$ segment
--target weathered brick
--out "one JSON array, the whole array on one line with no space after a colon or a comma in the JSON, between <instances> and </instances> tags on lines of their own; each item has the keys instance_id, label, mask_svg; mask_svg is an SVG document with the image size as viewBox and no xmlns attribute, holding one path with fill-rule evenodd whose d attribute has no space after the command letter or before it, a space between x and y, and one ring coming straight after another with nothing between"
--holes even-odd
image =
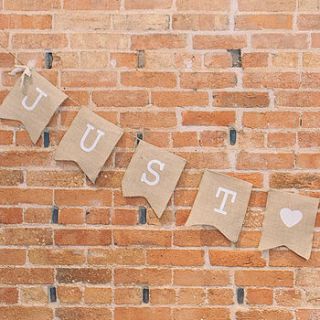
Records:
<instances>
[{"instance_id":1,"label":"weathered brick","mask_svg":"<svg viewBox=\"0 0 320 320\"><path fill-rule=\"evenodd\" d=\"M274 271L270 270L266 271L257 271L236 271L235 275L235 279L236 285L241 286L255 286L276 287L280 286L283 287L292 287L294 279L292 271Z\"/></svg>"},{"instance_id":2,"label":"weathered brick","mask_svg":"<svg viewBox=\"0 0 320 320\"><path fill-rule=\"evenodd\" d=\"M82 268L58 268L56 278L59 283L74 283L79 282L91 284L103 284L111 282L111 269L104 269Z\"/></svg>"}]
</instances>

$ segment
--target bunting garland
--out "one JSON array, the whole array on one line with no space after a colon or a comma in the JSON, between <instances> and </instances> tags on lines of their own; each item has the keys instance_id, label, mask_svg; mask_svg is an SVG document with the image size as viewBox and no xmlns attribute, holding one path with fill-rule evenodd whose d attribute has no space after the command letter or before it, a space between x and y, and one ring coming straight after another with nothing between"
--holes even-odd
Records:
<instances>
[{"instance_id":1,"label":"bunting garland","mask_svg":"<svg viewBox=\"0 0 320 320\"><path fill-rule=\"evenodd\" d=\"M252 187L250 183L206 170L203 176L198 194L186 225L211 225L216 227L228 238L233 242L237 242L247 209ZM151 145L141 140L122 180L122 190L125 197L142 196L146 198L159 219L164 211L181 175L187 161L174 154ZM261 251L278 246L284 245L306 259L310 257L315 219L318 207L319 200L294 194L271 191L269 195L260 247ZM122 129L105 120L87 108L82 108L56 150L55 160L68 160L75 161L90 179L94 183L105 162L121 137L123 133ZM17 120L23 123L31 138L35 144L55 112L67 96L35 71L25 67L22 75L4 101L0 109L0 118Z\"/></svg>"}]
</instances>

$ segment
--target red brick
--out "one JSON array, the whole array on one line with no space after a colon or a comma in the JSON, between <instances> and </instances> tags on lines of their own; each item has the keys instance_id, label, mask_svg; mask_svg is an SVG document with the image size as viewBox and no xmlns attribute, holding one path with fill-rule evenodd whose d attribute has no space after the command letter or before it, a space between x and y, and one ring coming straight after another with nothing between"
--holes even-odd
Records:
<instances>
[{"instance_id":1,"label":"red brick","mask_svg":"<svg viewBox=\"0 0 320 320\"><path fill-rule=\"evenodd\" d=\"M59 283L72 283L79 282L91 284L103 284L111 282L111 270L107 269L79 268L58 268L56 278Z\"/></svg>"},{"instance_id":2,"label":"red brick","mask_svg":"<svg viewBox=\"0 0 320 320\"><path fill-rule=\"evenodd\" d=\"M154 9L167 9L171 8L172 4L172 0L125 0L125 8L129 10L135 10Z\"/></svg>"},{"instance_id":3,"label":"red brick","mask_svg":"<svg viewBox=\"0 0 320 320\"><path fill-rule=\"evenodd\" d=\"M31 1L25 0L5 0L4 3L4 8L7 10L12 10L17 11L15 10L32 11L41 11L46 10L59 9L60 7L60 1L56 0L34 0L30 2Z\"/></svg>"},{"instance_id":4,"label":"red brick","mask_svg":"<svg viewBox=\"0 0 320 320\"><path fill-rule=\"evenodd\" d=\"M230 305L234 304L234 293L232 289L222 288L213 288L208 290L208 302L209 304L218 305Z\"/></svg>"},{"instance_id":5,"label":"red brick","mask_svg":"<svg viewBox=\"0 0 320 320\"><path fill-rule=\"evenodd\" d=\"M222 152L208 153L204 153L190 152L188 153L184 152L177 154L182 157L186 160L187 160L186 169L195 168L201 169L205 168L210 169L220 169L227 168L229 165L229 159L226 153Z\"/></svg>"},{"instance_id":6,"label":"red brick","mask_svg":"<svg viewBox=\"0 0 320 320\"><path fill-rule=\"evenodd\" d=\"M261 252L255 251L243 251L235 250L231 251L213 250L209 250L209 256L211 265L215 266L238 267L261 267L266 266L266 261L261 257Z\"/></svg>"},{"instance_id":7,"label":"red brick","mask_svg":"<svg viewBox=\"0 0 320 320\"><path fill-rule=\"evenodd\" d=\"M320 97L320 93L318 92L307 92L303 91L295 92L289 92L281 91L276 94L276 105L282 107L319 107L320 105L319 101Z\"/></svg>"},{"instance_id":8,"label":"red brick","mask_svg":"<svg viewBox=\"0 0 320 320\"><path fill-rule=\"evenodd\" d=\"M152 92L152 96L151 103L158 107L163 107L168 108L190 106L207 106L209 102L208 98L208 94L204 92L187 92L165 91L165 92L161 91L159 92Z\"/></svg>"},{"instance_id":9,"label":"red brick","mask_svg":"<svg viewBox=\"0 0 320 320\"><path fill-rule=\"evenodd\" d=\"M0 264L3 265L21 265L25 264L26 260L26 251L22 249L0 249ZM1 297L0 300L1 302ZM1 290L0 292L1 294Z\"/></svg>"},{"instance_id":10,"label":"red brick","mask_svg":"<svg viewBox=\"0 0 320 320\"><path fill-rule=\"evenodd\" d=\"M29 171L27 174L27 180L26 178L27 185L34 186L39 186L54 187L52 186L61 187L80 187L84 185L84 176L82 172L76 171Z\"/></svg>"},{"instance_id":11,"label":"red brick","mask_svg":"<svg viewBox=\"0 0 320 320\"><path fill-rule=\"evenodd\" d=\"M16 304L18 301L18 290L17 288L13 288L7 287L9 288L0 288L0 303L3 303L7 305L14 304Z\"/></svg>"},{"instance_id":12,"label":"red brick","mask_svg":"<svg viewBox=\"0 0 320 320\"><path fill-rule=\"evenodd\" d=\"M6 228L1 232L0 237L0 243L3 245L48 245L52 244L52 230L48 228L24 228Z\"/></svg>"},{"instance_id":13,"label":"red brick","mask_svg":"<svg viewBox=\"0 0 320 320\"><path fill-rule=\"evenodd\" d=\"M218 92L214 94L214 106L219 107L226 107L231 108L229 107L239 108L237 107L246 108L267 107L269 104L269 98L267 93L253 92Z\"/></svg>"},{"instance_id":14,"label":"red brick","mask_svg":"<svg viewBox=\"0 0 320 320\"><path fill-rule=\"evenodd\" d=\"M293 19L292 15L260 15L257 14L253 15L238 15L235 22L237 30L256 30L277 29L292 29Z\"/></svg>"},{"instance_id":15,"label":"red brick","mask_svg":"<svg viewBox=\"0 0 320 320\"><path fill-rule=\"evenodd\" d=\"M112 193L108 190L68 190L59 189L55 191L55 203L59 206L93 206L97 207L102 206L107 206L111 205L112 197Z\"/></svg>"},{"instance_id":16,"label":"red brick","mask_svg":"<svg viewBox=\"0 0 320 320\"><path fill-rule=\"evenodd\" d=\"M114 299L116 304L119 305L126 304L137 305L141 303L141 289L139 288L115 288Z\"/></svg>"},{"instance_id":17,"label":"red brick","mask_svg":"<svg viewBox=\"0 0 320 320\"><path fill-rule=\"evenodd\" d=\"M80 250L66 249L30 249L28 253L29 259L32 264L39 265L79 265L85 263L85 256L84 251Z\"/></svg>"},{"instance_id":18,"label":"red brick","mask_svg":"<svg viewBox=\"0 0 320 320\"><path fill-rule=\"evenodd\" d=\"M209 131L202 131L200 134L200 139L199 144L204 147L221 147L225 145L226 145L227 137L227 133L223 131L213 131L215 132Z\"/></svg>"},{"instance_id":19,"label":"red brick","mask_svg":"<svg viewBox=\"0 0 320 320\"><path fill-rule=\"evenodd\" d=\"M107 107L142 107L148 105L148 92L140 90L138 91L121 91L111 90L109 91L94 91L92 98L93 102L98 106Z\"/></svg>"},{"instance_id":20,"label":"red brick","mask_svg":"<svg viewBox=\"0 0 320 320\"><path fill-rule=\"evenodd\" d=\"M197 136L197 132L174 132L172 135L173 147L178 147L197 146L199 145L198 137Z\"/></svg>"},{"instance_id":21,"label":"red brick","mask_svg":"<svg viewBox=\"0 0 320 320\"><path fill-rule=\"evenodd\" d=\"M195 35L193 38L193 48L196 49L236 49L245 48L247 45L247 41L245 36L239 35L235 36L229 35L217 35L213 36L201 35Z\"/></svg>"},{"instance_id":22,"label":"red brick","mask_svg":"<svg viewBox=\"0 0 320 320\"><path fill-rule=\"evenodd\" d=\"M91 211L87 211L85 216L86 222L87 224L98 225L103 224L101 225L106 225L110 223L110 214L109 209L105 208L93 208L89 210Z\"/></svg>"},{"instance_id":23,"label":"red brick","mask_svg":"<svg viewBox=\"0 0 320 320\"><path fill-rule=\"evenodd\" d=\"M286 251L285 251L274 250L270 251L270 260L269 264L270 266L281 267L320 267L320 253L318 252L312 252L311 256L309 260L306 260L298 256L292 252Z\"/></svg>"},{"instance_id":24,"label":"red brick","mask_svg":"<svg viewBox=\"0 0 320 320\"><path fill-rule=\"evenodd\" d=\"M293 273L290 271L273 271L269 270L267 271L236 271L235 276L235 281L236 285L241 286L255 286L276 287L293 287Z\"/></svg>"},{"instance_id":25,"label":"red brick","mask_svg":"<svg viewBox=\"0 0 320 320\"><path fill-rule=\"evenodd\" d=\"M85 303L90 304L111 304L112 300L112 289L110 288L90 288L86 287L85 290L84 295L84 299Z\"/></svg>"},{"instance_id":26,"label":"red brick","mask_svg":"<svg viewBox=\"0 0 320 320\"><path fill-rule=\"evenodd\" d=\"M269 128L273 129L280 128L278 129L287 128L297 128L299 125L299 113L293 112L285 111L287 112L268 112L264 113L260 112L248 112L243 114L243 126L251 128Z\"/></svg>"},{"instance_id":27,"label":"red brick","mask_svg":"<svg viewBox=\"0 0 320 320\"><path fill-rule=\"evenodd\" d=\"M221 286L228 285L230 280L229 279L229 274L227 271L213 270L174 270L174 276L173 281L175 285L186 286Z\"/></svg>"},{"instance_id":28,"label":"red brick","mask_svg":"<svg viewBox=\"0 0 320 320\"><path fill-rule=\"evenodd\" d=\"M115 10L119 9L120 5L120 4L119 0L102 0L97 2L93 0L65 0L64 3L64 9L69 10Z\"/></svg>"},{"instance_id":29,"label":"red brick","mask_svg":"<svg viewBox=\"0 0 320 320\"><path fill-rule=\"evenodd\" d=\"M260 11L272 12L291 11L295 11L296 5L296 1L294 0L279 1L273 0L267 0L263 2L263 3L258 0L239 0L238 4L239 8L239 11L247 11L251 12Z\"/></svg>"},{"instance_id":30,"label":"red brick","mask_svg":"<svg viewBox=\"0 0 320 320\"><path fill-rule=\"evenodd\" d=\"M162 307L154 308L156 307L150 308L151 307L137 308L132 308L118 307L116 308L115 309L115 320L129 320L133 319L138 320L147 320L151 319L156 320L169 319L170 317L170 308L166 307L160 308Z\"/></svg>"},{"instance_id":31,"label":"red brick","mask_svg":"<svg viewBox=\"0 0 320 320\"><path fill-rule=\"evenodd\" d=\"M78 246L83 245L87 246L102 245L109 245L111 242L111 230L95 230L73 229L62 229L60 230L55 230L54 239L55 237L55 244L60 245L73 245Z\"/></svg>"},{"instance_id":32,"label":"red brick","mask_svg":"<svg viewBox=\"0 0 320 320\"><path fill-rule=\"evenodd\" d=\"M204 252L199 250L183 250L167 249L163 250L159 249L154 249L149 251L148 249L146 258L147 264L152 265L156 265L179 266L199 266L204 264Z\"/></svg>"},{"instance_id":33,"label":"red brick","mask_svg":"<svg viewBox=\"0 0 320 320\"><path fill-rule=\"evenodd\" d=\"M200 0L196 1L190 0L177 0L177 9L182 11L193 10L214 11L228 11L230 8L230 2L227 0Z\"/></svg>"},{"instance_id":34,"label":"red brick","mask_svg":"<svg viewBox=\"0 0 320 320\"><path fill-rule=\"evenodd\" d=\"M249 88L285 88L283 89L298 88L300 85L300 77L298 73L289 72L281 73L270 73L246 72L243 77L243 83L244 87Z\"/></svg>"},{"instance_id":35,"label":"red brick","mask_svg":"<svg viewBox=\"0 0 320 320\"><path fill-rule=\"evenodd\" d=\"M223 73L217 72L219 73L203 72L188 72L184 73L181 73L180 78L182 88L194 89L215 88L220 89L222 88L235 87L237 82L235 74L230 72Z\"/></svg>"},{"instance_id":36,"label":"red brick","mask_svg":"<svg viewBox=\"0 0 320 320\"><path fill-rule=\"evenodd\" d=\"M287 289L285 290L281 290L276 292L275 295L275 300L278 306L291 306L296 307L301 305L302 301L302 292L296 289Z\"/></svg>"},{"instance_id":37,"label":"red brick","mask_svg":"<svg viewBox=\"0 0 320 320\"><path fill-rule=\"evenodd\" d=\"M65 302L66 304L73 303L80 303L82 297L82 293L78 287L60 286L58 286L57 289L57 295L60 302L60 303L64 304Z\"/></svg>"},{"instance_id":38,"label":"red brick","mask_svg":"<svg viewBox=\"0 0 320 320\"><path fill-rule=\"evenodd\" d=\"M186 247L191 246L189 247L217 246L221 247L230 246L230 242L219 232L215 230L176 230L174 233L174 246Z\"/></svg>"},{"instance_id":39,"label":"red brick","mask_svg":"<svg viewBox=\"0 0 320 320\"><path fill-rule=\"evenodd\" d=\"M18 49L40 49L53 48L58 49L67 47L68 41L65 34L39 34L41 33L33 34L24 33L19 33L14 35L13 34L12 43L13 48Z\"/></svg>"},{"instance_id":40,"label":"red brick","mask_svg":"<svg viewBox=\"0 0 320 320\"><path fill-rule=\"evenodd\" d=\"M205 59L204 63L207 68L231 68L232 66L232 58L230 54L228 53L207 53L209 54L205 54Z\"/></svg>"},{"instance_id":41,"label":"red brick","mask_svg":"<svg viewBox=\"0 0 320 320\"><path fill-rule=\"evenodd\" d=\"M30 166L40 166L49 165L51 161L53 155L49 152L41 151L32 151L28 150L30 151L5 151L0 153L0 162L2 167L7 167Z\"/></svg>"},{"instance_id":42,"label":"red brick","mask_svg":"<svg viewBox=\"0 0 320 320\"><path fill-rule=\"evenodd\" d=\"M155 128L168 128L175 127L177 123L176 114L173 112L128 112L120 114L120 123L122 127L133 128L146 128L150 129Z\"/></svg>"},{"instance_id":43,"label":"red brick","mask_svg":"<svg viewBox=\"0 0 320 320\"><path fill-rule=\"evenodd\" d=\"M180 14L178 15L173 15L173 29L176 30L197 30L195 31L202 30L227 30L229 22L227 15L220 15L198 14Z\"/></svg>"},{"instance_id":44,"label":"red brick","mask_svg":"<svg viewBox=\"0 0 320 320\"><path fill-rule=\"evenodd\" d=\"M136 225L138 222L138 214L137 210L127 209L115 209L111 216L111 223L114 225Z\"/></svg>"},{"instance_id":45,"label":"red brick","mask_svg":"<svg viewBox=\"0 0 320 320\"><path fill-rule=\"evenodd\" d=\"M132 36L132 40L131 47L132 50L146 50L165 49L163 48L170 49L178 49L185 48L187 44L185 35L163 34L153 34L151 35L136 35Z\"/></svg>"},{"instance_id":46,"label":"red brick","mask_svg":"<svg viewBox=\"0 0 320 320\"><path fill-rule=\"evenodd\" d=\"M52 309L50 308L36 306L32 307L28 307L17 306L13 307L0 307L1 318L4 320L15 319L17 319L32 320L36 318L43 320L51 320L53 315Z\"/></svg>"},{"instance_id":47,"label":"red brick","mask_svg":"<svg viewBox=\"0 0 320 320\"><path fill-rule=\"evenodd\" d=\"M320 133L318 132L299 132L298 135L298 143L301 148L306 148L319 147L320 145L319 141Z\"/></svg>"},{"instance_id":48,"label":"red brick","mask_svg":"<svg viewBox=\"0 0 320 320\"><path fill-rule=\"evenodd\" d=\"M42 30L47 29L51 29L52 27L52 16L48 15L20 15L17 14L13 15L0 15L0 27L3 29L38 29Z\"/></svg>"},{"instance_id":49,"label":"red brick","mask_svg":"<svg viewBox=\"0 0 320 320\"><path fill-rule=\"evenodd\" d=\"M121 83L126 86L133 87L143 87L152 88L157 87L172 88L176 86L176 76L174 73L162 72L142 72L134 71L132 72L123 72L121 75Z\"/></svg>"},{"instance_id":50,"label":"red brick","mask_svg":"<svg viewBox=\"0 0 320 320\"><path fill-rule=\"evenodd\" d=\"M276 132L274 133L269 133L267 137L267 143L268 147L275 148L283 148L292 147L295 145L296 141L296 134L294 133L286 133Z\"/></svg>"},{"instance_id":51,"label":"red brick","mask_svg":"<svg viewBox=\"0 0 320 320\"><path fill-rule=\"evenodd\" d=\"M114 280L115 284L120 285L145 285L158 286L169 285L171 282L172 272L168 269L148 268L144 268L142 273L140 269L134 269L116 268L114 276Z\"/></svg>"},{"instance_id":52,"label":"red brick","mask_svg":"<svg viewBox=\"0 0 320 320\"><path fill-rule=\"evenodd\" d=\"M251 288L247 288L246 291L246 300L247 304L252 305L271 305L273 302L273 290L271 289L263 289Z\"/></svg>"},{"instance_id":53,"label":"red brick","mask_svg":"<svg viewBox=\"0 0 320 320\"><path fill-rule=\"evenodd\" d=\"M297 22L299 31L300 30L319 30L320 28L320 24L319 20L320 16L316 14L302 14L298 16L298 20Z\"/></svg>"},{"instance_id":54,"label":"red brick","mask_svg":"<svg viewBox=\"0 0 320 320\"><path fill-rule=\"evenodd\" d=\"M8 189L2 188L4 189L0 189L0 204L8 204L12 205L17 204L34 204L32 203L41 204L52 204L52 190L44 189L18 189L14 188Z\"/></svg>"},{"instance_id":55,"label":"red brick","mask_svg":"<svg viewBox=\"0 0 320 320\"><path fill-rule=\"evenodd\" d=\"M66 307L62 308L57 308L56 310L56 314L59 319L64 320L72 320L76 318L76 319L81 320L85 320L91 317L92 317L96 320L111 320L112 318L111 310L107 308L101 308L93 307L95 308L81 307Z\"/></svg>"},{"instance_id":56,"label":"red brick","mask_svg":"<svg viewBox=\"0 0 320 320\"><path fill-rule=\"evenodd\" d=\"M235 121L235 113L232 111L224 111L218 112L220 111L213 112L199 111L184 111L182 114L182 124L186 126L190 125L197 126L227 126L233 124Z\"/></svg>"},{"instance_id":57,"label":"red brick","mask_svg":"<svg viewBox=\"0 0 320 320\"><path fill-rule=\"evenodd\" d=\"M149 246L160 246L167 247L171 246L171 240L172 236L171 232L167 231L162 231L140 230L130 230L125 229L121 230L114 230L113 234L114 240L115 245L120 246L140 245Z\"/></svg>"},{"instance_id":58,"label":"red brick","mask_svg":"<svg viewBox=\"0 0 320 320\"><path fill-rule=\"evenodd\" d=\"M268 65L268 53L256 52L249 53L244 53L242 56L242 64L243 68L260 68L267 67Z\"/></svg>"},{"instance_id":59,"label":"red brick","mask_svg":"<svg viewBox=\"0 0 320 320\"><path fill-rule=\"evenodd\" d=\"M203 319L226 319L230 318L230 312L228 309L220 308L207 308L201 307L203 308L192 308L178 309L174 309L173 314L173 319L176 320L184 320Z\"/></svg>"},{"instance_id":60,"label":"red brick","mask_svg":"<svg viewBox=\"0 0 320 320\"><path fill-rule=\"evenodd\" d=\"M70 71L66 72L63 72L61 77L62 85L66 87L112 87L116 85L116 74L113 72L98 71L94 72L90 71Z\"/></svg>"},{"instance_id":61,"label":"red brick","mask_svg":"<svg viewBox=\"0 0 320 320\"><path fill-rule=\"evenodd\" d=\"M83 224L85 220L84 213L83 209L79 208L63 208L59 210L58 221L59 224Z\"/></svg>"},{"instance_id":62,"label":"red brick","mask_svg":"<svg viewBox=\"0 0 320 320\"><path fill-rule=\"evenodd\" d=\"M52 217L52 212L51 208L27 208L24 215L24 221L27 223L41 223L46 224L51 223Z\"/></svg>"},{"instance_id":63,"label":"red brick","mask_svg":"<svg viewBox=\"0 0 320 320\"><path fill-rule=\"evenodd\" d=\"M280 188L287 189L291 188L302 189L319 189L320 185L320 175L313 173L290 173L281 172L277 173L272 173L270 176L270 187L275 188Z\"/></svg>"},{"instance_id":64,"label":"red brick","mask_svg":"<svg viewBox=\"0 0 320 320\"><path fill-rule=\"evenodd\" d=\"M14 58L11 54L7 53L0 53L0 66L1 68L6 67L13 67L14 65ZM0 17L0 25L1 23L1 15Z\"/></svg>"},{"instance_id":65,"label":"red brick","mask_svg":"<svg viewBox=\"0 0 320 320\"><path fill-rule=\"evenodd\" d=\"M301 168L313 168L315 169L319 167L320 163L320 157L318 153L299 153L297 154L296 163L296 167Z\"/></svg>"},{"instance_id":66,"label":"red brick","mask_svg":"<svg viewBox=\"0 0 320 320\"><path fill-rule=\"evenodd\" d=\"M307 36L304 34L293 34L287 33L289 34L256 34L252 36L252 44L253 48L262 49L305 49L308 47Z\"/></svg>"},{"instance_id":67,"label":"red brick","mask_svg":"<svg viewBox=\"0 0 320 320\"><path fill-rule=\"evenodd\" d=\"M18 208L0 208L0 224L17 224L22 223L22 209Z\"/></svg>"},{"instance_id":68,"label":"red brick","mask_svg":"<svg viewBox=\"0 0 320 320\"><path fill-rule=\"evenodd\" d=\"M170 289L162 288L160 289L152 289L150 293L150 300L152 305L163 305L174 304L176 300L176 292L174 289Z\"/></svg>"},{"instance_id":69,"label":"red brick","mask_svg":"<svg viewBox=\"0 0 320 320\"><path fill-rule=\"evenodd\" d=\"M242 152L238 155L237 164L237 168L241 170L250 168L251 169L261 170L276 169L288 169L293 168L294 164L294 153L256 153Z\"/></svg>"},{"instance_id":70,"label":"red brick","mask_svg":"<svg viewBox=\"0 0 320 320\"><path fill-rule=\"evenodd\" d=\"M118 249L89 249L88 254L88 263L94 265L140 265L144 264L145 260L145 255L144 250L138 249L116 248Z\"/></svg>"},{"instance_id":71,"label":"red brick","mask_svg":"<svg viewBox=\"0 0 320 320\"><path fill-rule=\"evenodd\" d=\"M100 49L123 50L129 50L129 36L124 34L99 33L74 33L70 35L70 40L71 48L76 49L82 49L86 50L91 49Z\"/></svg>"},{"instance_id":72,"label":"red brick","mask_svg":"<svg viewBox=\"0 0 320 320\"><path fill-rule=\"evenodd\" d=\"M39 268L34 269L26 268L0 268L0 283L3 284L53 284L54 279L53 269Z\"/></svg>"},{"instance_id":73,"label":"red brick","mask_svg":"<svg viewBox=\"0 0 320 320\"><path fill-rule=\"evenodd\" d=\"M312 48L319 48L320 46L320 35L319 33L315 33L311 35L312 43Z\"/></svg>"},{"instance_id":74,"label":"red brick","mask_svg":"<svg viewBox=\"0 0 320 320\"><path fill-rule=\"evenodd\" d=\"M320 310L318 309L300 309L296 310L296 319L299 320L318 320L316 319L320 317Z\"/></svg>"},{"instance_id":75,"label":"red brick","mask_svg":"<svg viewBox=\"0 0 320 320\"><path fill-rule=\"evenodd\" d=\"M16 170L0 170L0 185L3 186L15 186L20 184L23 183L23 175L22 171Z\"/></svg>"},{"instance_id":76,"label":"red brick","mask_svg":"<svg viewBox=\"0 0 320 320\"><path fill-rule=\"evenodd\" d=\"M280 320L292 320L292 315L289 311L283 310L250 310L248 311L237 311L236 315L238 320L253 320L258 319L271 320L275 319Z\"/></svg>"}]
</instances>

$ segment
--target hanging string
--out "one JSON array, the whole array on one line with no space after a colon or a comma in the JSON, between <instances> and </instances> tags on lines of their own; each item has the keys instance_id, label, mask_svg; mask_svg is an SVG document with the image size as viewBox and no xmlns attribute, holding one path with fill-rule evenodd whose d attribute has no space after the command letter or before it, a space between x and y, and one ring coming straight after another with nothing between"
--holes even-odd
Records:
<instances>
[{"instance_id":1,"label":"hanging string","mask_svg":"<svg viewBox=\"0 0 320 320\"><path fill-rule=\"evenodd\" d=\"M36 60L31 60L26 64L20 60L19 60L17 56L10 51L4 46L0 42L0 47L7 53L13 57L18 64L17 66L16 63L14 68L10 73L9 71L9 75L15 76L18 73L23 72L22 78L21 81L21 85L22 87L25 80L25 76L30 76L31 74L31 70L35 68L36 64ZM126 134L127 134L134 138L137 142L143 141L143 138L141 138L137 135L135 135L127 131L126 130ZM69 96L68 95L68 99L76 105L81 105L81 103L75 99ZM0 30L0 32L6 35L6 33L2 30Z\"/></svg>"}]
</instances>

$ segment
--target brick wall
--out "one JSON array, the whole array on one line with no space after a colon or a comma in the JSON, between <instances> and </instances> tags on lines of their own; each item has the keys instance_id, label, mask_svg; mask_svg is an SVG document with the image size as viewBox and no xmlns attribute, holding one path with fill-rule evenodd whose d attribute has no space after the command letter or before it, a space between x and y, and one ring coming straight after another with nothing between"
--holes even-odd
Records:
<instances>
[{"instance_id":1,"label":"brick wall","mask_svg":"<svg viewBox=\"0 0 320 320\"><path fill-rule=\"evenodd\" d=\"M320 196L320 112L320 0L0 0L0 43L25 63L36 57L41 73L79 103L67 99L48 127L50 143L45 149L41 140L34 147L22 125L12 121L0 120L0 320L51 320L102 320L210 320L320 320L320 218L318 214L311 259L306 262L287 250L257 251L268 190L272 188L296 191L313 196ZM120 187L122 178L135 147L135 139L128 133L142 132L145 140L180 155L189 161L165 213L159 222L144 199L123 199ZM254 189L239 242L233 245L212 227L188 228L184 226L197 192L202 172L206 168L226 173L254 183ZM88 181L75 164L52 160L56 147L79 109L88 106L106 119L124 128L126 132L94 185ZM1 83L0 100L4 98L16 80L8 75L15 61L7 52L0 50ZM44 49L53 52L53 68L44 69ZM237 128L238 136L236 145L230 146L229 139L229 126ZM139 224L139 206L147 207L147 224ZM49 302L49 286L57 289L57 302ZM149 303L143 303L143 288L149 289ZM52 224L52 211L58 212L58 224Z\"/></svg>"}]
</instances>

